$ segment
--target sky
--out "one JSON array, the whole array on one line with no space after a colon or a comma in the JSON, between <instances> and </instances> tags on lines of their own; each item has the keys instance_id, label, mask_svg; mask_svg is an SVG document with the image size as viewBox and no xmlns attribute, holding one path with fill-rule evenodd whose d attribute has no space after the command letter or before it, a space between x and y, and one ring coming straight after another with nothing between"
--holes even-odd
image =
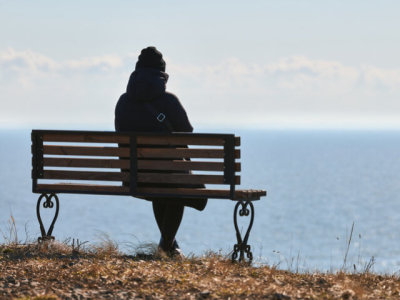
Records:
<instances>
[{"instance_id":1,"label":"sky","mask_svg":"<svg viewBox=\"0 0 400 300\"><path fill-rule=\"evenodd\" d=\"M166 89L178 96L185 108L194 127L229 128L301 128L400 129L400 1L337 0L217 1L99 1L8 1L0 0L0 128L85 129L100 128L106 130L113 130L115 104L125 89L130 74L134 69L140 50L148 46L154 46L162 52L167 64L166 71L170 77Z\"/></svg>"}]
</instances>

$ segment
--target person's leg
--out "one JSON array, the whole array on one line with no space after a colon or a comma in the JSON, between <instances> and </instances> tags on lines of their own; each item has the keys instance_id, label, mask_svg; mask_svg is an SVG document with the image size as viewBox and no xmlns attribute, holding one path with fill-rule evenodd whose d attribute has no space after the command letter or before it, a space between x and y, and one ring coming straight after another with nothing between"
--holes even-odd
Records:
<instances>
[{"instance_id":1,"label":"person's leg","mask_svg":"<svg viewBox=\"0 0 400 300\"><path fill-rule=\"evenodd\" d=\"M170 239L174 239L181 223L183 216L184 210L184 206L176 205L167 205L165 211L162 227L161 233L163 238Z\"/></svg>"},{"instance_id":2,"label":"person's leg","mask_svg":"<svg viewBox=\"0 0 400 300\"><path fill-rule=\"evenodd\" d=\"M164 218L166 207L167 206L166 204L158 203L154 201L152 203L153 207L153 211L160 233L162 233L162 229Z\"/></svg>"},{"instance_id":3,"label":"person's leg","mask_svg":"<svg viewBox=\"0 0 400 300\"><path fill-rule=\"evenodd\" d=\"M174 251L180 252L180 248L175 239L175 237L181 223L184 211L184 206L172 205L166 205L163 207L160 205L154 205L153 208L156 217L157 223L160 229L161 235L159 246L162 249L167 252Z\"/></svg>"}]
</instances>

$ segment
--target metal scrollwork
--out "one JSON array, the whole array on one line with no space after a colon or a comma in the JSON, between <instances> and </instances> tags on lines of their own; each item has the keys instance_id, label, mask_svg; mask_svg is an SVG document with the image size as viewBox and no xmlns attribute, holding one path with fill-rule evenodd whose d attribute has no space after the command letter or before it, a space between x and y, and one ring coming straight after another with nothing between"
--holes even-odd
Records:
<instances>
[{"instance_id":1,"label":"metal scrollwork","mask_svg":"<svg viewBox=\"0 0 400 300\"><path fill-rule=\"evenodd\" d=\"M41 234L42 236L38 238L38 242L40 243L49 240L54 240L54 237L52 236L52 232L54 228L54 225L57 219L59 211L59 200L56 194L52 194L48 195L46 194L42 194L39 198L37 204L37 216L40 226ZM43 203L43 208L53 208L55 203L51 200L54 198L56 203L56 210L55 215L47 233L46 233L40 214L40 205L43 198L45 198L45 200Z\"/></svg>"},{"instance_id":2,"label":"metal scrollwork","mask_svg":"<svg viewBox=\"0 0 400 300\"><path fill-rule=\"evenodd\" d=\"M254 219L254 207L251 201L242 202L244 201L240 201L235 205L234 214L234 223L236 232L237 240L237 244L235 244L232 256L232 261L235 262L239 255L239 263L245 259L245 254L248 259L250 264L253 257L251 250L251 246L247 244L250 232L252 228ZM242 207L239 211L239 216L250 216L250 221L249 225L243 240L240 232L238 226L237 219L238 209L240 205Z\"/></svg>"}]
</instances>

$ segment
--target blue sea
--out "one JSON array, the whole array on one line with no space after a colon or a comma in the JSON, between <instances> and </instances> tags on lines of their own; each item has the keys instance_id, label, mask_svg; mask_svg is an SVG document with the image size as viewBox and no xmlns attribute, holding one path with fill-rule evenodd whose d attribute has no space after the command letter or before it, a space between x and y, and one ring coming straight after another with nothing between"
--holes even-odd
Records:
<instances>
[{"instance_id":1,"label":"blue sea","mask_svg":"<svg viewBox=\"0 0 400 300\"><path fill-rule=\"evenodd\" d=\"M249 238L255 261L285 269L304 271L334 271L342 268L353 223L354 227L347 257L346 269L362 271L373 257L373 272L396 274L400 271L400 131L344 131L234 130L214 131L217 132L234 133L242 138L242 157L241 188L264 189L268 191L268 196L255 203L255 222ZM61 241L69 237L95 244L99 235L107 235L118 243L121 249L128 253L133 251L132 244L151 242L158 243L159 233L153 216L150 202L129 197L78 195L61 194L60 199L60 212L53 234ZM5 233L11 213L17 224L19 239L24 241L26 225L30 239L37 237L40 233L36 215L36 206L38 195L31 192L31 177L30 130L1 130L0 135L0 154L1 160L0 185L0 228ZM203 255L208 250L225 254L230 252L236 240L233 219L234 202L227 200L210 200L205 210L201 212L187 208L177 238L185 254ZM51 210L42 210L45 223L49 225ZM248 220L241 217L240 227L245 231ZM0 234L0 243L4 241Z\"/></svg>"}]
</instances>

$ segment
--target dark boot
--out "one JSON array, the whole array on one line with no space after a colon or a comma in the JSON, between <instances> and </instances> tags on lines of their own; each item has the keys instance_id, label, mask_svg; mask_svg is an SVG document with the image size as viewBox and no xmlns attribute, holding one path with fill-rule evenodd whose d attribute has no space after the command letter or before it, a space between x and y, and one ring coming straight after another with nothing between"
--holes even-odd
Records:
<instances>
[{"instance_id":1,"label":"dark boot","mask_svg":"<svg viewBox=\"0 0 400 300\"><path fill-rule=\"evenodd\" d=\"M179 256L184 257L183 253L180 248L176 240L177 239L169 239L161 237L159 245L159 249L160 248L167 253L167 255L174 257L175 256Z\"/></svg>"},{"instance_id":2,"label":"dark boot","mask_svg":"<svg viewBox=\"0 0 400 300\"><path fill-rule=\"evenodd\" d=\"M168 237L161 237L160 239L159 246L164 252L168 253L172 250L174 243L176 243L175 239L168 239Z\"/></svg>"},{"instance_id":3,"label":"dark boot","mask_svg":"<svg viewBox=\"0 0 400 300\"><path fill-rule=\"evenodd\" d=\"M170 251L170 255L174 257L180 257L184 258L184 255L178 244L176 240L174 240L174 243L171 250Z\"/></svg>"}]
</instances>

